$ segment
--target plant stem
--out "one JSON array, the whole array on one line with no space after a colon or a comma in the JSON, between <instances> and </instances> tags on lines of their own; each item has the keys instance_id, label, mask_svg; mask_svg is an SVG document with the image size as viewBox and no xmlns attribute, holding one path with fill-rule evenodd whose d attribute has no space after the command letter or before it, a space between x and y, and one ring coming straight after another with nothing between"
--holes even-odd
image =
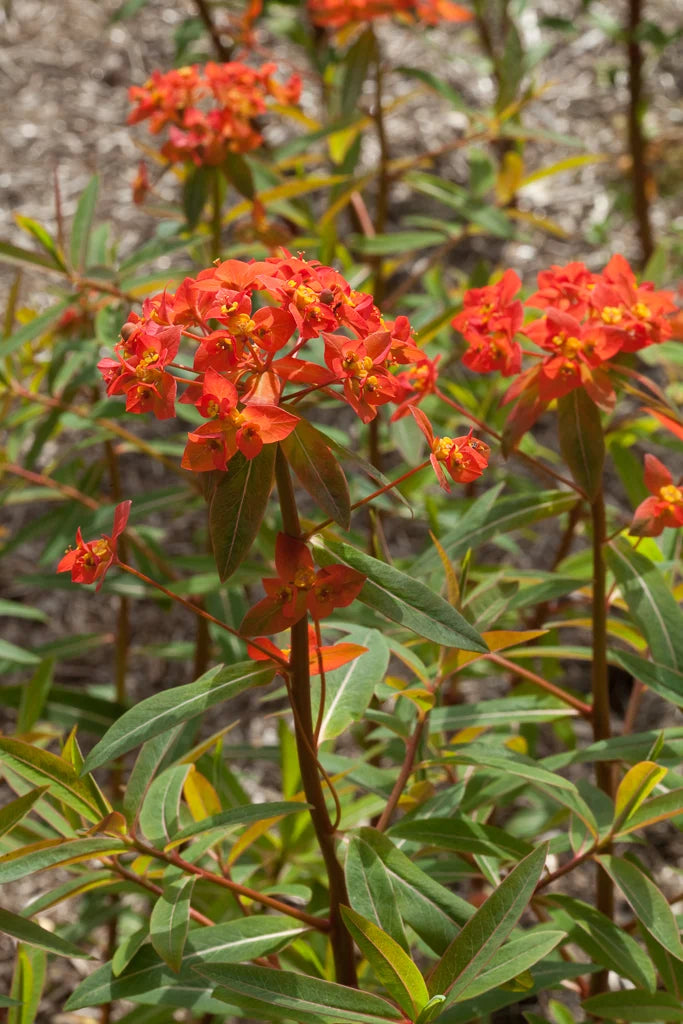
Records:
<instances>
[{"instance_id":1,"label":"plant stem","mask_svg":"<svg viewBox=\"0 0 683 1024\"><path fill-rule=\"evenodd\" d=\"M328 876L330 895L330 934L337 982L353 987L357 986L353 942L341 919L340 906L349 902L343 870L336 853L333 826L328 812L318 766L310 697L309 643L307 615L291 627L290 685L289 690L294 716L297 751L304 792L310 807L311 818ZM301 540L302 534L290 472L284 455L278 445L275 472L284 533Z\"/></svg>"},{"instance_id":2,"label":"plant stem","mask_svg":"<svg viewBox=\"0 0 683 1024\"><path fill-rule=\"evenodd\" d=\"M403 792L405 786L412 771L417 751L427 719L427 715L419 719L407 745L403 763L387 803L376 825L377 830L381 832L386 829Z\"/></svg>"},{"instance_id":3,"label":"plant stem","mask_svg":"<svg viewBox=\"0 0 683 1024\"><path fill-rule=\"evenodd\" d=\"M644 101L642 83L643 56L638 36L638 32L642 19L643 0L629 0L627 30L626 28L629 84L628 125L628 138L631 160L632 201L641 248L641 262L644 266L651 256L654 249L654 244L648 197L648 171L646 159L646 146L642 128L642 118Z\"/></svg>"},{"instance_id":4,"label":"plant stem","mask_svg":"<svg viewBox=\"0 0 683 1024\"><path fill-rule=\"evenodd\" d=\"M571 707L578 711L581 716L590 721L593 716L593 708L589 705L568 693L549 681L529 670L516 664L504 657L494 653L481 656L511 671L517 675L522 676Z\"/></svg>"},{"instance_id":5,"label":"plant stem","mask_svg":"<svg viewBox=\"0 0 683 1024\"><path fill-rule=\"evenodd\" d=\"M194 0L198 15L203 23L206 30L211 39L216 56L219 61L224 62L231 60L232 49L225 46L222 41L220 33L213 21L209 6L205 0Z\"/></svg>"},{"instance_id":6,"label":"plant stem","mask_svg":"<svg viewBox=\"0 0 683 1024\"><path fill-rule=\"evenodd\" d=\"M606 565L604 555L604 545L606 537L606 523L604 494L601 487L591 506L593 567L592 612L593 654L592 671L593 714L592 719L594 741L608 740L611 736L607 651ZM596 907L612 921L614 914L614 886L608 874L598 865L596 888ZM610 762L597 761L595 766L597 787L613 799L613 770ZM607 991L607 971L602 971L592 977L590 990L595 994Z\"/></svg>"}]
</instances>

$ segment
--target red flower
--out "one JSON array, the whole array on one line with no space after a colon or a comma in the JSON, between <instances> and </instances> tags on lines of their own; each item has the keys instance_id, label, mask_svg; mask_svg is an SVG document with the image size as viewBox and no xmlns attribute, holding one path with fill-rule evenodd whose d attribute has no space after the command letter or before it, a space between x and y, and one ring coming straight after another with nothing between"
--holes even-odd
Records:
<instances>
[{"instance_id":1,"label":"red flower","mask_svg":"<svg viewBox=\"0 0 683 1024\"><path fill-rule=\"evenodd\" d=\"M321 671L328 672L340 667L355 659L368 650L365 646L348 643L343 643L326 646L318 646L315 627L309 626L308 630L309 648L309 669L310 675L317 675ZM290 649L286 648L280 649L268 637L256 637L255 641L260 645L261 650L251 645L247 646L247 653L253 660L268 660L268 656L264 651L269 651L278 658L290 659Z\"/></svg>"},{"instance_id":2,"label":"red flower","mask_svg":"<svg viewBox=\"0 0 683 1024\"><path fill-rule=\"evenodd\" d=\"M308 0L309 12L315 25L332 29L337 29L349 24L360 23L383 16L398 15L411 20L419 20L431 25L437 24L439 20L458 22L472 19L472 14L464 8L450 0Z\"/></svg>"},{"instance_id":3,"label":"red flower","mask_svg":"<svg viewBox=\"0 0 683 1024\"><path fill-rule=\"evenodd\" d=\"M143 204L150 189L149 178L146 165L144 161L140 161L137 174L132 185L132 190L133 202L137 205Z\"/></svg>"},{"instance_id":4,"label":"red flower","mask_svg":"<svg viewBox=\"0 0 683 1024\"><path fill-rule=\"evenodd\" d=\"M463 309L451 322L452 326L462 333L469 346L463 358L464 364L474 371L485 373L498 370L506 376L518 373L521 367L521 347L513 338L521 328L523 319L523 307L521 301L513 299L521 287L521 280L513 270L507 270L497 284L467 291L464 296Z\"/></svg>"},{"instance_id":5,"label":"red flower","mask_svg":"<svg viewBox=\"0 0 683 1024\"><path fill-rule=\"evenodd\" d=\"M117 506L114 513L114 525L111 537L104 535L97 541L83 542L80 526L77 530L76 539L76 548L67 552L58 564L57 572L71 571L71 581L88 584L99 580L96 590L100 590L105 574L111 566L117 562L117 540L126 527L132 502L128 499Z\"/></svg>"},{"instance_id":6,"label":"red flower","mask_svg":"<svg viewBox=\"0 0 683 1024\"><path fill-rule=\"evenodd\" d=\"M440 485L446 491L450 490L442 465L455 482L469 483L481 476L488 463L490 446L474 437L471 430L467 435L453 439L449 437L435 437L430 422L421 410L411 405L410 410L420 428L429 442L431 450L430 459Z\"/></svg>"},{"instance_id":7,"label":"red flower","mask_svg":"<svg viewBox=\"0 0 683 1024\"><path fill-rule=\"evenodd\" d=\"M645 466L644 481L651 495L642 502L636 510L629 532L634 535L651 537L660 535L665 528L683 526L683 488L680 480L678 485L674 485L672 474L655 456L648 454L644 458Z\"/></svg>"},{"instance_id":8,"label":"red flower","mask_svg":"<svg viewBox=\"0 0 683 1024\"><path fill-rule=\"evenodd\" d=\"M309 548L305 543L281 532L277 537L275 561L278 577L263 579L263 585L267 596L247 613L239 630L248 637L260 633L277 633L292 626L308 613L317 620L327 616L336 608L349 606L359 593L366 579L361 573L343 565L332 565L316 571Z\"/></svg>"}]
</instances>

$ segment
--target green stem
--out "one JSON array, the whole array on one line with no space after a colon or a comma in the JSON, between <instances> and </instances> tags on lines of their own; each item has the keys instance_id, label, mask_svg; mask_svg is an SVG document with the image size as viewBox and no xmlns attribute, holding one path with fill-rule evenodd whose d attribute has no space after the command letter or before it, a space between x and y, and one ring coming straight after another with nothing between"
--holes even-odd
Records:
<instances>
[{"instance_id":1,"label":"green stem","mask_svg":"<svg viewBox=\"0 0 683 1024\"><path fill-rule=\"evenodd\" d=\"M604 555L604 547L606 536L606 521L604 495L601 487L591 506L593 570L592 600L593 604L592 619L593 649L592 674L593 712L592 716L593 738L595 742L609 739L611 735L607 649L606 565ZM608 874L598 865L596 887L596 907L612 921L614 914L614 886ZM614 794L612 766L610 762L596 761L596 782L599 789L613 800ZM593 995L607 990L607 971L602 971L592 977L591 988Z\"/></svg>"},{"instance_id":2,"label":"green stem","mask_svg":"<svg viewBox=\"0 0 683 1024\"><path fill-rule=\"evenodd\" d=\"M349 902L343 870L336 853L333 827L327 808L318 765L310 696L309 646L307 616L291 627L290 685L289 690L293 709L298 757L304 792L310 807L311 818L328 876L330 895L330 934L337 982L348 986L357 987L353 943L341 917L340 906ZM289 468L282 450L278 447L275 472L284 533L301 540L302 532Z\"/></svg>"},{"instance_id":3,"label":"green stem","mask_svg":"<svg viewBox=\"0 0 683 1024\"><path fill-rule=\"evenodd\" d=\"M387 803L376 825L377 830L381 832L387 828L407 782L412 772L415 759L428 716L419 717L415 728L407 744L403 763Z\"/></svg>"}]
</instances>

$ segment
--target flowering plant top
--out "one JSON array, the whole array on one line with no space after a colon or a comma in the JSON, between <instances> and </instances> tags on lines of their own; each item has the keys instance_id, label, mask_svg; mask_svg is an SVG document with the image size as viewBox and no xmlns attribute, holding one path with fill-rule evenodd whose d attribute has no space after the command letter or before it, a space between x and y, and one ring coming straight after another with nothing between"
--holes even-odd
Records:
<instances>
[{"instance_id":1,"label":"flowering plant top","mask_svg":"<svg viewBox=\"0 0 683 1024\"><path fill-rule=\"evenodd\" d=\"M314 24L320 27L338 29L351 24L361 23L381 17L397 15L410 21L419 21L432 26L442 20L456 22L469 21L472 17L472 13L463 7L449 0L308 0L309 13Z\"/></svg>"},{"instance_id":2,"label":"flowering plant top","mask_svg":"<svg viewBox=\"0 0 683 1024\"><path fill-rule=\"evenodd\" d=\"M171 163L193 162L197 165L219 166L229 153L246 153L260 146L263 138L254 120L266 112L268 98L284 104L297 103L301 90L301 79L295 74L282 84L273 77L277 67L273 62L256 69L239 62L217 63L209 62L203 67L187 66L164 73L156 70L143 86L131 86L128 97L134 106L128 118L129 125L148 119L150 132L155 135L168 127L168 139L161 149L162 155Z\"/></svg>"}]
</instances>

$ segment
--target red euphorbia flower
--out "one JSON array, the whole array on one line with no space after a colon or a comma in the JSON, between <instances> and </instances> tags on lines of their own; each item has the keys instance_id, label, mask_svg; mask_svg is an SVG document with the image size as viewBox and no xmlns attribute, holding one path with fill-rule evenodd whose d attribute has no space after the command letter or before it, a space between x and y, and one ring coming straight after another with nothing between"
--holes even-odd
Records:
<instances>
[{"instance_id":1,"label":"red euphorbia flower","mask_svg":"<svg viewBox=\"0 0 683 1024\"><path fill-rule=\"evenodd\" d=\"M465 293L462 310L451 322L452 326L462 333L469 346L463 357L464 364L474 371L485 373L498 370L505 376L518 373L521 367L521 347L514 337L523 324L523 307L521 301L513 299L521 287L521 280L513 270L507 270L499 282L493 285L469 290Z\"/></svg>"},{"instance_id":2,"label":"red euphorbia flower","mask_svg":"<svg viewBox=\"0 0 683 1024\"><path fill-rule=\"evenodd\" d=\"M647 454L644 459L645 465L644 481L651 495L642 502L636 510L629 532L634 535L652 537L660 535L666 527L683 527L683 492L682 481L675 485L671 474L661 461L651 454Z\"/></svg>"},{"instance_id":3,"label":"red euphorbia flower","mask_svg":"<svg viewBox=\"0 0 683 1024\"><path fill-rule=\"evenodd\" d=\"M466 21L472 18L471 12L449 0L308 0L309 12L314 24L332 29L337 29L349 24L360 23L383 16L398 15L411 20L419 20L431 25L437 24L441 20L456 22Z\"/></svg>"},{"instance_id":4,"label":"red euphorbia flower","mask_svg":"<svg viewBox=\"0 0 683 1024\"><path fill-rule=\"evenodd\" d=\"M440 485L446 491L450 490L442 465L454 481L461 483L469 483L481 476L488 463L490 452L490 445L472 436L472 429L468 434L454 439L449 437L435 437L430 422L421 410L411 405L410 411L429 443L431 451L430 460Z\"/></svg>"},{"instance_id":5,"label":"red euphorbia flower","mask_svg":"<svg viewBox=\"0 0 683 1024\"><path fill-rule=\"evenodd\" d=\"M359 593L365 581L365 576L349 567L339 564L316 570L308 547L304 542L281 532L277 537L275 561L278 577L263 579L263 585L267 596L247 613L239 630L248 637L260 633L277 633L292 626L308 613L316 620L326 617L336 608L349 606Z\"/></svg>"},{"instance_id":6,"label":"red euphorbia flower","mask_svg":"<svg viewBox=\"0 0 683 1024\"><path fill-rule=\"evenodd\" d=\"M100 590L106 572L117 560L117 542L127 523L132 502L128 499L117 506L114 513L114 524L111 536L104 535L98 540L87 542L83 541L80 526L77 530L76 539L76 548L68 551L60 561L57 568L57 572L71 571L71 581L88 584L99 580L96 590Z\"/></svg>"},{"instance_id":7,"label":"red euphorbia flower","mask_svg":"<svg viewBox=\"0 0 683 1024\"><path fill-rule=\"evenodd\" d=\"M318 646L315 627L309 626L308 630L309 648L309 671L311 676L324 672L328 672L340 667L355 659L368 650L365 646L349 643L342 643L325 646ZM280 649L268 637L256 637L255 642L259 643L261 650L249 644L247 650L248 656L255 660L268 660L267 650L277 657L288 660L290 656L290 649L286 648Z\"/></svg>"}]
</instances>

